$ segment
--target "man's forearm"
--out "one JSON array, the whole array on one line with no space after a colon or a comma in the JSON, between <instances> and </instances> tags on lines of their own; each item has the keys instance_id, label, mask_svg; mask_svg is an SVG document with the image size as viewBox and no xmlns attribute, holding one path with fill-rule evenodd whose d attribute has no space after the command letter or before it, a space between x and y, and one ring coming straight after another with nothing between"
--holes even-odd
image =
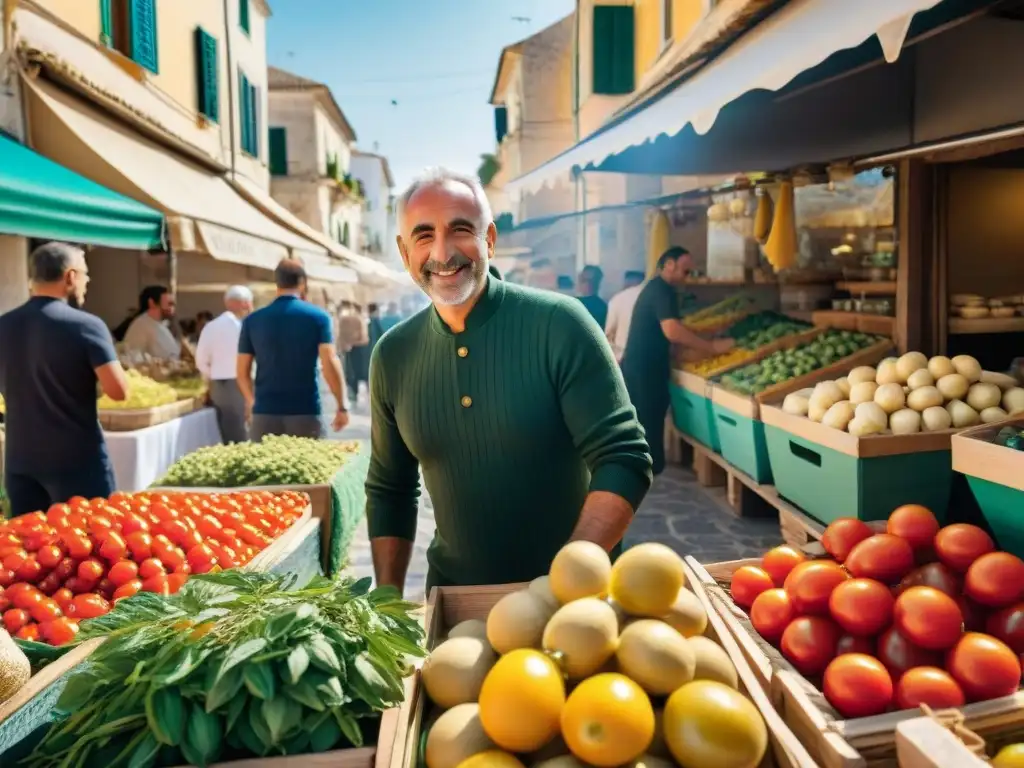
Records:
<instances>
[{"instance_id":1,"label":"man's forearm","mask_svg":"<svg viewBox=\"0 0 1024 768\"><path fill-rule=\"evenodd\" d=\"M621 541L634 515L634 510L626 499L614 493L606 491L593 491L588 494L582 509L579 520L572 534L572 540L584 540L596 543L609 551Z\"/></svg>"},{"instance_id":2,"label":"man's forearm","mask_svg":"<svg viewBox=\"0 0 1024 768\"><path fill-rule=\"evenodd\" d=\"M407 539L396 537L378 537L371 539L371 550L376 582L378 586L392 586L403 593L414 542Z\"/></svg>"},{"instance_id":3,"label":"man's forearm","mask_svg":"<svg viewBox=\"0 0 1024 768\"><path fill-rule=\"evenodd\" d=\"M331 392L340 408L347 409L348 405L345 398L346 394L342 383L343 381L342 365L339 357L336 354L331 356L328 362L324 367L324 376Z\"/></svg>"},{"instance_id":4,"label":"man's forearm","mask_svg":"<svg viewBox=\"0 0 1024 768\"><path fill-rule=\"evenodd\" d=\"M250 370L244 372L240 370L236 378L237 383L245 402L250 406L255 400Z\"/></svg>"},{"instance_id":5,"label":"man's forearm","mask_svg":"<svg viewBox=\"0 0 1024 768\"><path fill-rule=\"evenodd\" d=\"M690 348L694 348L710 354L714 352L714 342L701 336L679 323L674 328L672 335L669 340L673 342Z\"/></svg>"}]
</instances>

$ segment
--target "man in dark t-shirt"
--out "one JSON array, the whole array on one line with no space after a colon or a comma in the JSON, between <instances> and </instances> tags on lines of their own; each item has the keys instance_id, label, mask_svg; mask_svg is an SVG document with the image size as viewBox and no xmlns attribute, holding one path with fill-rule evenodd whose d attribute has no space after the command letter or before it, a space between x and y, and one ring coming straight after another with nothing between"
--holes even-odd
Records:
<instances>
[{"instance_id":1,"label":"man in dark t-shirt","mask_svg":"<svg viewBox=\"0 0 1024 768\"><path fill-rule=\"evenodd\" d=\"M94 497L110 495L115 490L113 473L97 414L97 384L111 399L122 400L127 397L127 380L115 353L110 332L100 319L75 308L83 303L89 276L82 249L56 241L37 248L31 256L32 295L28 302L0 317L0 390L6 401L6 451L5 484L14 515L45 509L75 496Z\"/></svg>"},{"instance_id":2,"label":"man in dark t-shirt","mask_svg":"<svg viewBox=\"0 0 1024 768\"><path fill-rule=\"evenodd\" d=\"M599 295L600 287L603 280L603 271L597 265L587 265L580 271L578 283L578 295L580 300L601 328L604 329L607 321L608 305Z\"/></svg>"},{"instance_id":3,"label":"man in dark t-shirt","mask_svg":"<svg viewBox=\"0 0 1024 768\"><path fill-rule=\"evenodd\" d=\"M671 347L673 343L702 351L708 355L725 353L735 344L731 339L707 340L686 328L680 320L677 302L677 287L683 284L691 265L690 253L682 247L671 247L659 258L657 275L645 285L635 303L621 365L626 385L639 419L645 431L653 462L654 473L659 474L665 466L663 431L669 404L668 384L671 373Z\"/></svg>"}]
</instances>

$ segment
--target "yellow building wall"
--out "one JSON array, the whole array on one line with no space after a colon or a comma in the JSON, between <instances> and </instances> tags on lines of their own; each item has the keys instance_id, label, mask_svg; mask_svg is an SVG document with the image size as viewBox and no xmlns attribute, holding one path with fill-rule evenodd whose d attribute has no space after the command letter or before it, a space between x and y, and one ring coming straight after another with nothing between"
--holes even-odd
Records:
<instances>
[{"instance_id":1,"label":"yellow building wall","mask_svg":"<svg viewBox=\"0 0 1024 768\"><path fill-rule=\"evenodd\" d=\"M635 14L635 51L636 77L637 83L660 57L665 47L662 34L662 14L663 0L634 0ZM672 11L672 44L677 44L686 39L705 15L710 4L705 0L673 0Z\"/></svg>"},{"instance_id":2,"label":"yellow building wall","mask_svg":"<svg viewBox=\"0 0 1024 768\"><path fill-rule=\"evenodd\" d=\"M37 5L62 21L77 32L88 39L98 41L101 33L100 11L99 2L94 2L79 0L36 0Z\"/></svg>"}]
</instances>

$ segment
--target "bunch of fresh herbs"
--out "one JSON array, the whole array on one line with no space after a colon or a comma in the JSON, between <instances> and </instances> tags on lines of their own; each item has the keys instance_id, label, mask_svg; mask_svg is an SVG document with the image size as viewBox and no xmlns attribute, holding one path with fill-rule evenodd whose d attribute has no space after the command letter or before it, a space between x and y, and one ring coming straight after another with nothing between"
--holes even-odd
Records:
<instances>
[{"instance_id":1,"label":"bunch of fresh herbs","mask_svg":"<svg viewBox=\"0 0 1024 768\"><path fill-rule=\"evenodd\" d=\"M421 626L409 612L415 608L390 587L369 591L370 580L330 580L318 577L301 589L293 589L292 577L253 572L227 571L192 577L177 595L163 597L147 592L119 602L111 613L84 623L77 642L96 637L107 638L67 684L56 707L68 717L54 725L24 763L32 768L57 768L98 765L108 768L191 764L204 767L216 761L268 755L296 755L363 745L376 727L380 711L398 705L403 698L403 679L410 671L410 657L423 656Z\"/></svg>"}]
</instances>

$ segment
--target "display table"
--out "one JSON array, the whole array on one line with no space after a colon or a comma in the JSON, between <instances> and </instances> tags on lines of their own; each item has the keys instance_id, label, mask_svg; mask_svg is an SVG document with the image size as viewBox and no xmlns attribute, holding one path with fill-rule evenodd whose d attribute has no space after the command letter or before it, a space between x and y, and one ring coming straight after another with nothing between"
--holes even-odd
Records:
<instances>
[{"instance_id":1,"label":"display table","mask_svg":"<svg viewBox=\"0 0 1024 768\"><path fill-rule=\"evenodd\" d=\"M131 432L104 432L115 476L117 490L132 492L144 490L160 479L173 463L183 456L203 447L220 443L221 437L214 409L205 408L171 421Z\"/></svg>"}]
</instances>

